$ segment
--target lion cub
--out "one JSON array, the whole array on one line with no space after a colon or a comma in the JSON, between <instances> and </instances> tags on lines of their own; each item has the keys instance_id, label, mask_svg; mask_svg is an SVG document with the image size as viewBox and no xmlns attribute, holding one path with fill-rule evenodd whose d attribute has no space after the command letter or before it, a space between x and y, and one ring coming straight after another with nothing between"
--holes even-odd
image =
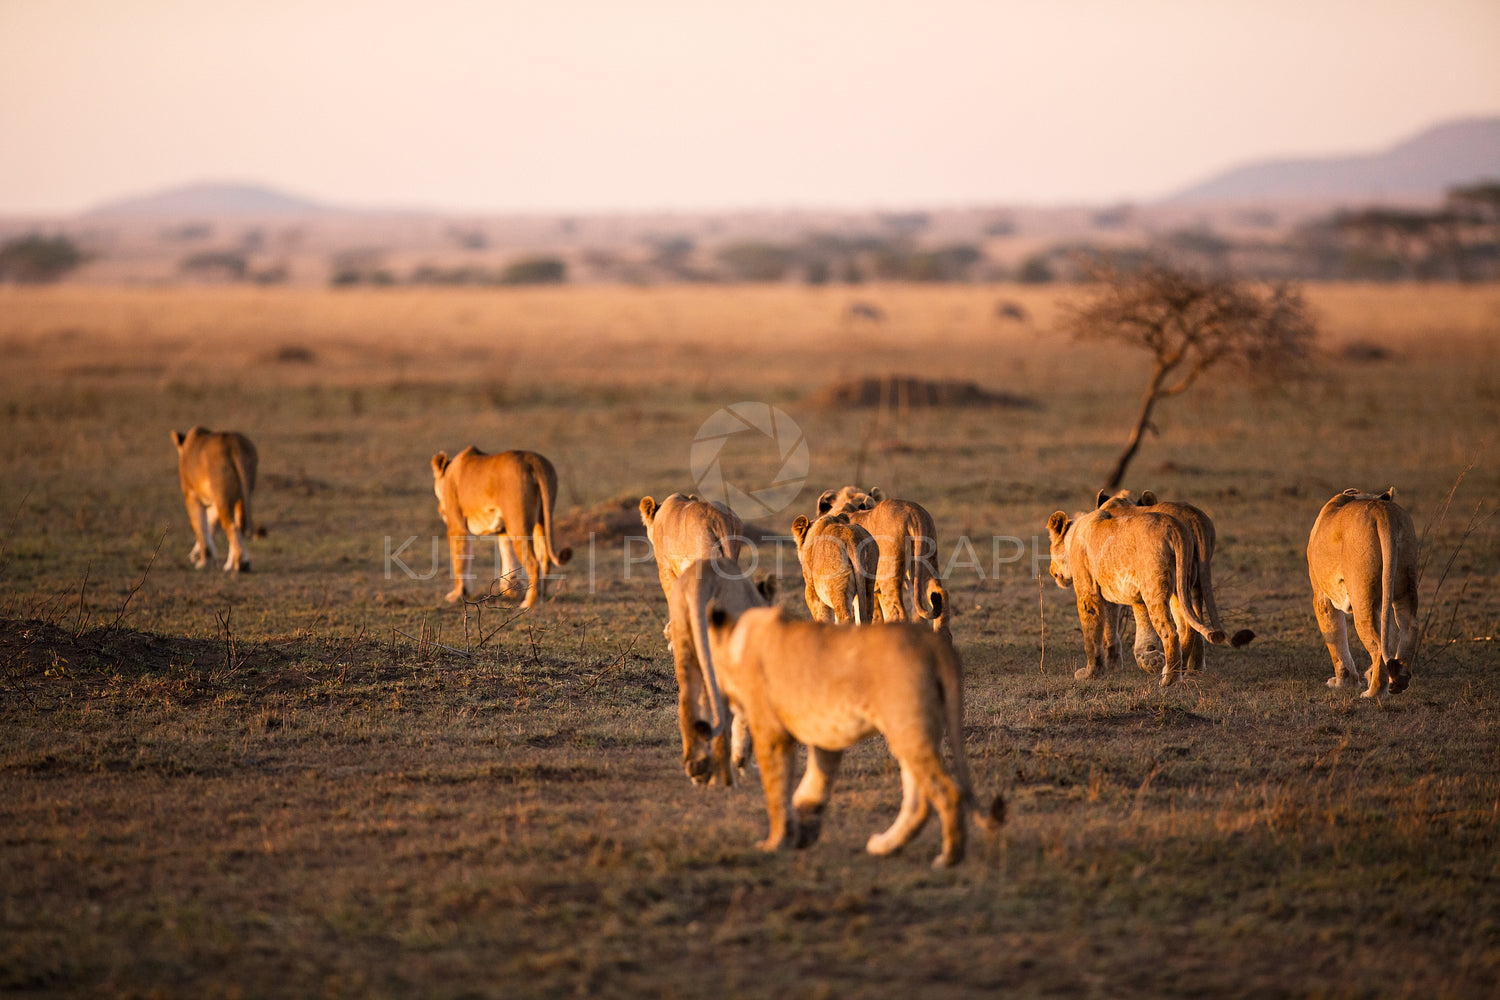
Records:
<instances>
[{"instance_id":1,"label":"lion cub","mask_svg":"<svg viewBox=\"0 0 1500 1000\"><path fill-rule=\"evenodd\" d=\"M199 570L217 557L213 536L213 522L217 520L226 534L229 550L223 569L227 572L249 572L250 563L245 551L245 543L253 531L249 500L255 486L258 458L256 448L245 435L234 432L214 432L196 425L185 434L173 430L171 435L178 452L180 484L196 540L190 555L191 564Z\"/></svg>"},{"instance_id":2,"label":"lion cub","mask_svg":"<svg viewBox=\"0 0 1500 1000\"><path fill-rule=\"evenodd\" d=\"M709 638L720 686L733 712L747 722L765 791L770 827L764 850L806 846L815 840L844 749L879 732L901 767L903 798L899 814L890 828L869 838L866 850L879 856L895 852L915 837L935 805L943 824L942 849L933 864L940 868L958 863L964 856L967 818L971 812L986 831L997 829L1003 817L1003 801L997 797L986 815L975 807L963 739L963 692L960 662L953 646L926 627L910 624L886 624L856 627L792 620L777 608L751 608L736 617L716 606L709 613ZM807 771L794 794L789 786L796 741L809 746ZM954 764L951 773L943 761L941 746L945 733L953 744Z\"/></svg>"}]
</instances>

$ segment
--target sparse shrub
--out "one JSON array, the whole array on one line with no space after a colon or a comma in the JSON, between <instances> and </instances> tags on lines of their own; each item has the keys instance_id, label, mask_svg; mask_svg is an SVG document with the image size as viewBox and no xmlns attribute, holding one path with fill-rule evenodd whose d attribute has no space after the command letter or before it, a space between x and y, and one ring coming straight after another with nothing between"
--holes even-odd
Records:
<instances>
[{"instance_id":1,"label":"sparse shrub","mask_svg":"<svg viewBox=\"0 0 1500 1000\"><path fill-rule=\"evenodd\" d=\"M44 283L58 280L83 262L84 255L72 241L65 236L47 237L36 233L11 240L0 246L0 279L22 283Z\"/></svg>"},{"instance_id":2,"label":"sparse shrub","mask_svg":"<svg viewBox=\"0 0 1500 1000\"><path fill-rule=\"evenodd\" d=\"M1025 259L1016 273L1016 281L1025 284L1045 284L1054 281L1056 276L1052 266L1047 256L1042 254L1033 254Z\"/></svg>"},{"instance_id":3,"label":"sparse shrub","mask_svg":"<svg viewBox=\"0 0 1500 1000\"><path fill-rule=\"evenodd\" d=\"M558 258L546 256L522 258L510 264L500 274L500 284L511 285L559 284L566 282L566 263Z\"/></svg>"},{"instance_id":4,"label":"sparse shrub","mask_svg":"<svg viewBox=\"0 0 1500 1000\"><path fill-rule=\"evenodd\" d=\"M248 260L242 252L231 250L208 250L189 255L180 262L179 269L182 273L209 278L216 278L234 281L244 280L248 270Z\"/></svg>"},{"instance_id":5,"label":"sparse shrub","mask_svg":"<svg viewBox=\"0 0 1500 1000\"><path fill-rule=\"evenodd\" d=\"M747 241L724 246L718 253L718 257L736 280L756 282L772 282L782 280L794 259L792 251L784 246L767 242Z\"/></svg>"}]
</instances>

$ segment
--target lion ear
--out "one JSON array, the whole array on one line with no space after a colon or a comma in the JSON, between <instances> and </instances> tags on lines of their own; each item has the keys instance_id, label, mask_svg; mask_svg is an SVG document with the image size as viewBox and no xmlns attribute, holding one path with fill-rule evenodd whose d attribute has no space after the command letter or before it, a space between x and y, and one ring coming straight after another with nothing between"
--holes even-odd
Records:
<instances>
[{"instance_id":1,"label":"lion ear","mask_svg":"<svg viewBox=\"0 0 1500 1000\"><path fill-rule=\"evenodd\" d=\"M873 487L868 491L868 495L871 500L877 503L887 499L886 495L882 489L878 487Z\"/></svg>"},{"instance_id":2,"label":"lion ear","mask_svg":"<svg viewBox=\"0 0 1500 1000\"><path fill-rule=\"evenodd\" d=\"M1048 524L1049 532L1053 538L1061 537L1066 531L1069 524L1069 519L1065 512L1061 511L1056 511L1049 517Z\"/></svg>"},{"instance_id":3,"label":"lion ear","mask_svg":"<svg viewBox=\"0 0 1500 1000\"><path fill-rule=\"evenodd\" d=\"M1103 506L1111 497L1111 494L1107 491L1101 488L1096 495L1096 509Z\"/></svg>"},{"instance_id":4,"label":"lion ear","mask_svg":"<svg viewBox=\"0 0 1500 1000\"><path fill-rule=\"evenodd\" d=\"M831 510L832 505L836 495L835 491L829 490L823 493L818 499L817 508L819 515L824 514Z\"/></svg>"},{"instance_id":5,"label":"lion ear","mask_svg":"<svg viewBox=\"0 0 1500 1000\"><path fill-rule=\"evenodd\" d=\"M792 530L798 544L801 545L810 527L810 523L808 519L805 515L799 515L794 521L792 525Z\"/></svg>"},{"instance_id":6,"label":"lion ear","mask_svg":"<svg viewBox=\"0 0 1500 1000\"><path fill-rule=\"evenodd\" d=\"M640 501L639 508L644 526L650 527L655 514L658 508L652 497L646 496Z\"/></svg>"},{"instance_id":7,"label":"lion ear","mask_svg":"<svg viewBox=\"0 0 1500 1000\"><path fill-rule=\"evenodd\" d=\"M185 435L175 430L170 433L176 447L180 450L185 440Z\"/></svg>"},{"instance_id":8,"label":"lion ear","mask_svg":"<svg viewBox=\"0 0 1500 1000\"><path fill-rule=\"evenodd\" d=\"M434 478L441 478L449 464L449 459L447 453L440 451L431 458L431 465Z\"/></svg>"},{"instance_id":9,"label":"lion ear","mask_svg":"<svg viewBox=\"0 0 1500 1000\"><path fill-rule=\"evenodd\" d=\"M1384 494L1381 495L1381 499L1387 501L1394 501L1396 494L1396 488L1391 485Z\"/></svg>"},{"instance_id":10,"label":"lion ear","mask_svg":"<svg viewBox=\"0 0 1500 1000\"><path fill-rule=\"evenodd\" d=\"M778 585L776 576L764 575L755 581L755 588L768 603L774 602L775 597Z\"/></svg>"},{"instance_id":11,"label":"lion ear","mask_svg":"<svg viewBox=\"0 0 1500 1000\"><path fill-rule=\"evenodd\" d=\"M1139 506L1145 507L1154 506L1158 501L1157 495L1152 490L1144 490L1140 496Z\"/></svg>"}]
</instances>

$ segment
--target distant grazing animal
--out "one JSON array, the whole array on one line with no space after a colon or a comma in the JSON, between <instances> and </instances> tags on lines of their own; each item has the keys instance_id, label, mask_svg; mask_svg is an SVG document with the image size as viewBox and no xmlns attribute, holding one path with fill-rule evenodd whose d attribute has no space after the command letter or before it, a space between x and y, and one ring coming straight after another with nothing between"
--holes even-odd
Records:
<instances>
[{"instance_id":1,"label":"distant grazing animal","mask_svg":"<svg viewBox=\"0 0 1500 1000\"><path fill-rule=\"evenodd\" d=\"M792 527L805 586L805 601L815 620L827 622L866 624L871 621L874 588L879 556L875 541L865 529L851 523L848 514L828 514L811 522L804 516L797 516Z\"/></svg>"},{"instance_id":2,"label":"distant grazing animal","mask_svg":"<svg viewBox=\"0 0 1500 1000\"><path fill-rule=\"evenodd\" d=\"M552 565L564 565L571 557L571 548L556 552L552 543L553 515L557 490L557 476L551 461L536 453L516 450L490 455L470 445L450 461L445 451L431 458L435 494L447 529L454 585L445 598L451 602L465 597L473 535L499 535L497 543L502 562L501 583L503 593L514 592L517 558L527 578L523 608L533 608L545 595L545 582Z\"/></svg>"},{"instance_id":3,"label":"distant grazing animal","mask_svg":"<svg viewBox=\"0 0 1500 1000\"><path fill-rule=\"evenodd\" d=\"M1418 540L1410 515L1394 501L1394 487L1377 496L1350 488L1329 500L1321 510L1310 533L1307 555L1316 618L1334 666L1334 675L1327 683L1331 688L1359 682L1348 640L1347 621L1351 615L1358 635L1371 658L1364 697L1404 691L1410 684L1412 659L1419 639L1416 623Z\"/></svg>"},{"instance_id":4,"label":"distant grazing animal","mask_svg":"<svg viewBox=\"0 0 1500 1000\"><path fill-rule=\"evenodd\" d=\"M217 556L213 535L213 524L216 520L225 532L229 550L223 569L227 572L249 572L251 567L244 546L253 532L250 501L255 485L258 461L257 449L247 437L237 432L214 432L196 425L185 434L173 430L171 435L178 452L180 484L196 540L189 557L193 567L200 569Z\"/></svg>"},{"instance_id":5,"label":"distant grazing animal","mask_svg":"<svg viewBox=\"0 0 1500 1000\"><path fill-rule=\"evenodd\" d=\"M807 846L815 841L844 750L879 732L901 767L903 797L900 812L889 829L868 839L867 851L881 856L900 849L917 834L935 805L943 825L942 849L933 867L956 865L964 856L967 820L971 812L984 830L997 830L1005 814L1003 801L997 797L987 814L977 810L972 792L963 736L963 685L959 659L951 644L924 628L904 623L853 627L789 619L780 608L755 608L736 615L716 606L709 612L709 629L718 681L735 717L744 716L751 735L767 803L770 833L761 846L766 850ZM794 794L790 785L796 742L809 746L807 769ZM942 759L942 740L947 735L955 758L951 772Z\"/></svg>"},{"instance_id":6,"label":"distant grazing animal","mask_svg":"<svg viewBox=\"0 0 1500 1000\"><path fill-rule=\"evenodd\" d=\"M1029 318L1029 314L1025 307L1013 301L1001 301L995 305L995 318L1025 323Z\"/></svg>"},{"instance_id":7,"label":"distant grazing animal","mask_svg":"<svg viewBox=\"0 0 1500 1000\"><path fill-rule=\"evenodd\" d=\"M875 540L879 553L876 581L876 604L880 620L891 622L927 620L937 629L938 612L931 605L929 583L936 575L933 563L937 552L935 524L930 514L918 503L886 497L877 486L866 491L852 485L836 491L828 490L819 497L818 515L847 513L850 522L864 528Z\"/></svg>"},{"instance_id":8,"label":"distant grazing animal","mask_svg":"<svg viewBox=\"0 0 1500 1000\"><path fill-rule=\"evenodd\" d=\"M689 563L675 579L669 597L670 619L685 623L670 634L679 691L679 722L685 769L692 782L733 785L733 771L745 767L750 735L742 717L730 715L721 693L708 634L707 615L711 603L735 617L753 607L763 607L774 597L775 579L754 580L735 562L721 557ZM729 745L732 736L732 761ZM732 732L724 732L727 723Z\"/></svg>"},{"instance_id":9,"label":"distant grazing animal","mask_svg":"<svg viewBox=\"0 0 1500 1000\"><path fill-rule=\"evenodd\" d=\"M1192 594L1192 606L1195 614L1213 630L1223 631L1214 591L1211 566L1216 544L1216 530L1211 518L1195 505L1179 501L1160 501L1152 490L1143 491L1138 501L1132 501L1127 490L1114 495L1101 490L1096 497L1097 506L1124 515L1135 509L1149 510L1172 515L1188 529L1197 548L1199 570ZM1148 619L1137 614L1134 652L1138 664L1144 669L1159 669L1164 655L1154 642L1155 636ZM1237 649L1254 640L1253 630L1241 629L1232 636L1229 644ZM1183 664L1189 671L1202 669L1205 645L1194 643L1195 661Z\"/></svg>"},{"instance_id":10,"label":"distant grazing animal","mask_svg":"<svg viewBox=\"0 0 1500 1000\"><path fill-rule=\"evenodd\" d=\"M848 305L846 312L847 317L852 320L865 320L878 323L885 320L887 314L878 306L869 302L856 300Z\"/></svg>"},{"instance_id":11,"label":"distant grazing animal","mask_svg":"<svg viewBox=\"0 0 1500 1000\"><path fill-rule=\"evenodd\" d=\"M1197 547L1187 529L1171 515L1144 509L1119 517L1107 509L1098 509L1071 519L1060 510L1049 517L1050 572L1058 586L1075 590L1087 663L1074 673L1077 679L1090 678L1099 668L1115 666L1119 663L1118 636L1110 621L1118 613L1111 605L1129 605L1139 618L1146 616L1163 643L1162 687L1175 683L1184 663L1198 662L1199 634L1218 645L1228 642L1222 630L1209 627L1194 613L1191 597L1198 573Z\"/></svg>"}]
</instances>

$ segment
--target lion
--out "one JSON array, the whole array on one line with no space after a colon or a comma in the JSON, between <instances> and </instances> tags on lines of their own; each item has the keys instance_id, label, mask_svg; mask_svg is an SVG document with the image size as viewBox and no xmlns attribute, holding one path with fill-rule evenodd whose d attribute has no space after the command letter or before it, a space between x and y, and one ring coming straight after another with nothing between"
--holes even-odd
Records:
<instances>
[{"instance_id":1,"label":"lion","mask_svg":"<svg viewBox=\"0 0 1500 1000\"><path fill-rule=\"evenodd\" d=\"M766 606L775 594L774 578L754 580L736 562L719 557L691 563L678 575L668 596L670 619L687 623L670 634L679 693L679 720L685 770L693 783L733 785L733 772L744 769L750 736L741 716L731 716L721 694L708 635L707 614L711 604L735 616L750 608ZM731 732L733 756L724 731L728 721Z\"/></svg>"},{"instance_id":2,"label":"lion","mask_svg":"<svg viewBox=\"0 0 1500 1000\"><path fill-rule=\"evenodd\" d=\"M677 493L670 494L659 506L649 495L642 499L639 508L654 554L664 595L670 599L672 584L685 567L698 560L723 557L736 562L746 540L741 519L726 505L702 500L696 495ZM666 635L670 639L671 622L669 618Z\"/></svg>"},{"instance_id":3,"label":"lion","mask_svg":"<svg viewBox=\"0 0 1500 1000\"><path fill-rule=\"evenodd\" d=\"M1213 586L1211 566L1216 544L1216 530L1212 520L1203 510L1189 503L1178 501L1163 501L1151 490L1142 491L1139 500L1132 501L1128 490L1112 495L1102 489L1096 496L1097 507L1109 509L1122 516L1138 509L1147 509L1173 516L1189 530L1197 549L1199 570L1192 593L1192 606L1197 616L1215 630L1223 630ZM1148 619L1144 614L1136 614L1134 656L1142 669L1154 669L1163 660L1163 654L1154 641L1155 637ZM1236 649L1254 640L1254 631L1242 628L1230 638L1229 644ZM1204 665L1205 645L1195 642L1194 661L1184 664L1189 671L1201 669Z\"/></svg>"},{"instance_id":4,"label":"lion","mask_svg":"<svg viewBox=\"0 0 1500 1000\"><path fill-rule=\"evenodd\" d=\"M213 524L216 520L224 530L228 543L228 556L223 568L225 572L249 572L251 568L245 549L246 543L253 531L250 504L257 474L258 454L254 445L245 435L235 432L217 432L195 425L185 434L173 430L171 435L178 452L180 484L196 540L189 557L193 567L201 569L217 556L213 535Z\"/></svg>"},{"instance_id":5,"label":"lion","mask_svg":"<svg viewBox=\"0 0 1500 1000\"><path fill-rule=\"evenodd\" d=\"M847 514L822 515L812 522L799 514L792 527L805 586L805 601L815 621L862 624L871 621L874 583L878 567L878 550L874 540L866 530L851 522Z\"/></svg>"},{"instance_id":6,"label":"lion","mask_svg":"<svg viewBox=\"0 0 1500 1000\"><path fill-rule=\"evenodd\" d=\"M1394 487L1377 496L1351 488L1330 499L1322 508L1310 533L1307 555L1316 619L1335 668L1327 686L1336 687L1359 682L1348 640L1347 619L1352 616L1358 636L1371 657L1363 698L1404 691L1410 684L1412 659L1419 639L1416 617L1418 608L1417 575L1419 543L1410 515L1394 501Z\"/></svg>"},{"instance_id":7,"label":"lion","mask_svg":"<svg viewBox=\"0 0 1500 1000\"><path fill-rule=\"evenodd\" d=\"M960 661L952 645L919 624L886 624L856 627L790 619L780 608L752 608L737 615L715 606L709 612L709 641L722 694L737 718L743 717L750 733L767 802L769 834L760 846L767 851L811 845L817 838L843 752L855 743L878 733L883 736L901 768L903 799L897 818L888 829L869 838L866 849L877 856L897 852L917 834L935 805L943 823L942 848L933 865L941 869L958 863L965 853L966 822L971 812L984 830L996 831L1004 817L1004 801L997 797L986 814L977 808L971 786L963 735L963 688ZM794 794L790 782L796 741L809 746L807 769ZM953 746L954 763L950 772L940 748L945 733Z\"/></svg>"},{"instance_id":8,"label":"lion","mask_svg":"<svg viewBox=\"0 0 1500 1000\"><path fill-rule=\"evenodd\" d=\"M532 608L545 596L545 583L552 565L565 565L572 556L571 548L555 551L552 540L553 512L557 490L557 475L550 460L530 451L514 450L492 455L470 446L451 459L442 451L431 458L435 494L447 528L454 585L445 598L452 603L465 597L473 536L495 534L502 563L501 583L503 592L514 590L517 558L526 576L526 590L522 608Z\"/></svg>"},{"instance_id":9,"label":"lion","mask_svg":"<svg viewBox=\"0 0 1500 1000\"><path fill-rule=\"evenodd\" d=\"M936 576L932 562L937 552L935 524L930 514L917 503L887 497L877 486L866 492L851 485L836 491L828 490L819 497L818 515L845 513L852 523L864 528L875 540L879 553L875 592L877 613L873 620L892 622L915 621L920 617L936 624L937 614L929 603L929 581Z\"/></svg>"},{"instance_id":10,"label":"lion","mask_svg":"<svg viewBox=\"0 0 1500 1000\"><path fill-rule=\"evenodd\" d=\"M1088 679L1101 667L1116 667L1120 660L1112 605L1130 605L1139 618L1147 619L1163 642L1163 664L1160 684L1164 687L1175 682L1184 664L1198 662L1199 635L1218 645L1229 642L1223 631L1205 624L1194 611L1191 597L1198 571L1196 546L1186 527L1170 515L1145 509L1122 516L1104 507L1071 519L1060 510L1049 517L1050 571L1058 586L1074 588L1088 663L1074 673L1077 679Z\"/></svg>"}]
</instances>

